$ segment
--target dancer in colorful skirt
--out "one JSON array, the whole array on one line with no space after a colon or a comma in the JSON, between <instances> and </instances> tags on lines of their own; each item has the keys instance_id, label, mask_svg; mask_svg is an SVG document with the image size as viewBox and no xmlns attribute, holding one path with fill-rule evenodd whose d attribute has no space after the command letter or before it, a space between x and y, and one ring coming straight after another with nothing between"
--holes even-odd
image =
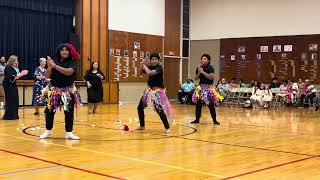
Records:
<instances>
[{"instance_id":1,"label":"dancer in colorful skirt","mask_svg":"<svg viewBox=\"0 0 320 180\"><path fill-rule=\"evenodd\" d=\"M145 74L149 77L148 80L148 88L144 92L143 96L141 97L140 102L137 109L138 111L139 119L140 123L140 127L135 130L145 130L145 118L144 109L147 107L153 107L158 114L163 123L166 130L165 133L170 133L170 127L168 122L167 117L171 120L173 120L173 113L171 105L166 94L166 90L164 89L163 80L163 69L160 63L160 56L155 53L150 55L150 64L148 67L144 59L142 63L141 72Z\"/></svg>"},{"instance_id":2,"label":"dancer in colorful skirt","mask_svg":"<svg viewBox=\"0 0 320 180\"><path fill-rule=\"evenodd\" d=\"M43 90L42 98L46 104L45 114L46 124L46 131L39 137L42 139L48 138L52 133L55 112L59 109L63 109L65 116L65 127L66 133L65 138L70 139L76 140L81 139L72 133L73 129L74 113L74 108L79 106L81 103L80 96L78 91L74 84L76 76L76 64L73 58L74 51L72 53L73 48L68 44L60 44L57 49L56 56L53 61L49 56L47 59L48 68L46 73L46 77L51 80L50 84Z\"/></svg>"},{"instance_id":3,"label":"dancer in colorful skirt","mask_svg":"<svg viewBox=\"0 0 320 180\"><path fill-rule=\"evenodd\" d=\"M214 69L210 64L211 58L209 54L203 54L201 57L200 66L197 68L196 73L195 80L199 80L200 79L199 85L196 89L195 93L193 95L193 100L196 104L196 119L192 122L190 123L199 123L200 121L202 107L202 103L205 103L209 108L212 119L214 124L218 125L221 124L217 121L216 117L215 104L217 104L224 99L223 98L219 93L218 93L213 85L214 73Z\"/></svg>"}]
</instances>

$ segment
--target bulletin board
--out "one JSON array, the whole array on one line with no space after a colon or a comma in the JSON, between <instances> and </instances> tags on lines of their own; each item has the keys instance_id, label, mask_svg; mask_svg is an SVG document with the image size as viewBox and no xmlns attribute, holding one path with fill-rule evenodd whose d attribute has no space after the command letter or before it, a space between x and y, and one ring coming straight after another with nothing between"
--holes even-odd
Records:
<instances>
[{"instance_id":1,"label":"bulletin board","mask_svg":"<svg viewBox=\"0 0 320 180\"><path fill-rule=\"evenodd\" d=\"M150 53L159 53L161 57L163 50L163 36L158 36L142 34L109 30L109 48L108 52L109 56L109 78L110 82L145 82L147 79L147 77L140 74L139 72L139 68L143 59L149 60Z\"/></svg>"},{"instance_id":2,"label":"bulletin board","mask_svg":"<svg viewBox=\"0 0 320 180\"><path fill-rule=\"evenodd\" d=\"M309 79L314 82L320 82L320 70L318 70L320 45L320 35L300 35L298 36L287 36L267 37L245 38L223 39L221 41L220 56L220 77L223 77L229 80L233 77L242 79L246 82L249 82L254 79L264 82L270 82L273 77L277 77L281 80L290 79L296 80L300 78L303 79Z\"/></svg>"}]
</instances>

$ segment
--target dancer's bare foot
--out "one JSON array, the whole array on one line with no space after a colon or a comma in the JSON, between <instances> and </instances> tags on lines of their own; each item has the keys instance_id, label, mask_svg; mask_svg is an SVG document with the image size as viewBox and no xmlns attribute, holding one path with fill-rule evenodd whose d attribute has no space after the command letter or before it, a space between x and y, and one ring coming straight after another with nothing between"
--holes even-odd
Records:
<instances>
[{"instance_id":1,"label":"dancer's bare foot","mask_svg":"<svg viewBox=\"0 0 320 180\"><path fill-rule=\"evenodd\" d=\"M145 130L145 127L139 127L134 130L141 131Z\"/></svg>"}]
</instances>

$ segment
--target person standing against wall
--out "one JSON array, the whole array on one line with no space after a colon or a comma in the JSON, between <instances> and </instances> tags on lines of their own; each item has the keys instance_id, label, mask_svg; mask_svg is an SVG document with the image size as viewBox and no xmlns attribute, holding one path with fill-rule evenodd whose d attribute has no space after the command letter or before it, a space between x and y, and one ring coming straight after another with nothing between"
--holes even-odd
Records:
<instances>
[{"instance_id":1,"label":"person standing against wall","mask_svg":"<svg viewBox=\"0 0 320 180\"><path fill-rule=\"evenodd\" d=\"M6 62L5 57L1 57L0 60L0 107L2 108L4 105L4 95L5 95L3 87L4 71L6 64Z\"/></svg>"}]
</instances>

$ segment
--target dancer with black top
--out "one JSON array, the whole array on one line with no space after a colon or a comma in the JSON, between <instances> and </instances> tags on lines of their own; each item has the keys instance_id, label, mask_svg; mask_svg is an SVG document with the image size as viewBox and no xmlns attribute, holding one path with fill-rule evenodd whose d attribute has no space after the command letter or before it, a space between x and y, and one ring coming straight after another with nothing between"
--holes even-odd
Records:
<instances>
[{"instance_id":1,"label":"dancer with black top","mask_svg":"<svg viewBox=\"0 0 320 180\"><path fill-rule=\"evenodd\" d=\"M56 56L53 61L48 55L47 61L48 67L46 74L46 78L51 79L50 83L43 91L42 98L46 103L45 115L46 125L46 131L39 137L42 139L48 138L52 133L54 118L56 110L59 108L64 110L65 118L65 127L66 133L65 138L70 139L76 140L81 139L72 133L73 129L74 113L74 108L80 106L81 102L79 93L74 83L76 76L76 64L73 58L73 47L70 46L70 44L60 44L57 49Z\"/></svg>"},{"instance_id":2,"label":"dancer with black top","mask_svg":"<svg viewBox=\"0 0 320 180\"><path fill-rule=\"evenodd\" d=\"M140 102L137 109L138 111L139 119L140 123L140 127L135 130L145 130L145 118L144 109L147 107L153 107L158 114L163 123L166 130L165 133L170 133L170 127L168 122L167 117L169 117L169 119L173 119L172 107L167 97L166 92L164 88L163 81L163 69L160 63L160 56L155 53L150 55L150 64L151 65L147 66L145 60L143 60L141 68L141 72L145 74L149 77L148 82L148 88L144 91L144 95L141 97Z\"/></svg>"},{"instance_id":3,"label":"dancer with black top","mask_svg":"<svg viewBox=\"0 0 320 180\"><path fill-rule=\"evenodd\" d=\"M221 124L217 121L216 117L215 104L218 103L223 100L223 97L218 93L213 85L214 73L214 69L210 64L211 58L209 54L202 54L200 62L200 66L197 68L196 73L195 80L199 80L200 78L199 86L197 86L196 90L193 95L193 102L196 103L196 119L192 122L190 123L199 123L200 121L201 116L202 104L205 103L209 108L212 119L214 124L218 125Z\"/></svg>"}]
</instances>

